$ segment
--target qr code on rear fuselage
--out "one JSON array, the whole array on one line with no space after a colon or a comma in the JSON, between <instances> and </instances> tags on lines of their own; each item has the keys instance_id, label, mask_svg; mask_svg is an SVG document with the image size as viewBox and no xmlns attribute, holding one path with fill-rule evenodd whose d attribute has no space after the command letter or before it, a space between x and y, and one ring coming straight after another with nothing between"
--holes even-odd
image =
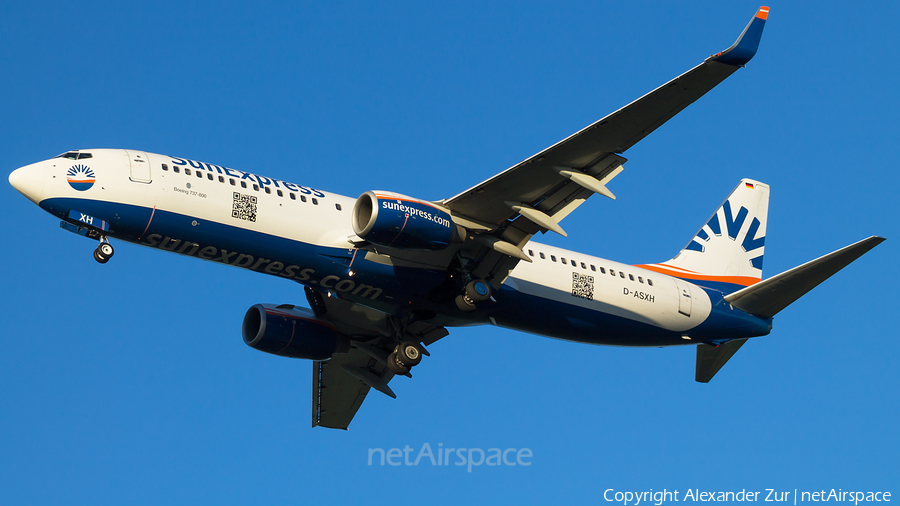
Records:
<instances>
[{"instance_id":1,"label":"qr code on rear fuselage","mask_svg":"<svg viewBox=\"0 0 900 506\"><path fill-rule=\"evenodd\" d=\"M232 217L253 222L256 222L257 212L257 197L255 196L241 194L237 192L233 192L233 206Z\"/></svg>"},{"instance_id":2,"label":"qr code on rear fuselage","mask_svg":"<svg viewBox=\"0 0 900 506\"><path fill-rule=\"evenodd\" d=\"M572 295L576 297L593 300L594 284L594 277L589 275L583 275L573 271Z\"/></svg>"}]
</instances>

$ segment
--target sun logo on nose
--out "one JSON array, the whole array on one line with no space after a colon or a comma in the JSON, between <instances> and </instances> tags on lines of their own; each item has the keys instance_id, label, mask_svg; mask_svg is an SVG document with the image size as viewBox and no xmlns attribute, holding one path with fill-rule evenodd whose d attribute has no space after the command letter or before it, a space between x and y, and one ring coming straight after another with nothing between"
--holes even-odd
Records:
<instances>
[{"instance_id":1,"label":"sun logo on nose","mask_svg":"<svg viewBox=\"0 0 900 506\"><path fill-rule=\"evenodd\" d=\"M78 191L85 191L91 188L95 181L95 176L93 171L88 166L79 164L69 168L67 172L67 181L72 188Z\"/></svg>"}]
</instances>

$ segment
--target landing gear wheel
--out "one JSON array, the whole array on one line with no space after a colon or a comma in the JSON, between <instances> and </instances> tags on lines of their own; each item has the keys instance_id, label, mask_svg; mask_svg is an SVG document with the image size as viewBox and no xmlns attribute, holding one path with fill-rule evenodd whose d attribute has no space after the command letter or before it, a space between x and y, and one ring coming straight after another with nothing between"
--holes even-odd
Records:
<instances>
[{"instance_id":1,"label":"landing gear wheel","mask_svg":"<svg viewBox=\"0 0 900 506\"><path fill-rule=\"evenodd\" d=\"M97 250L100 256L104 257L108 260L110 258L114 255L114 250L110 243L106 242L101 242L98 247Z\"/></svg>"},{"instance_id":2,"label":"landing gear wheel","mask_svg":"<svg viewBox=\"0 0 900 506\"><path fill-rule=\"evenodd\" d=\"M422 358L422 352L416 343L406 341L408 342L401 342L394 351L397 361L404 365L409 369L419 364Z\"/></svg>"},{"instance_id":3,"label":"landing gear wheel","mask_svg":"<svg viewBox=\"0 0 900 506\"><path fill-rule=\"evenodd\" d=\"M405 375L409 373L409 368L399 361L398 357L396 352L392 352L387 359L387 366L394 374L399 375Z\"/></svg>"},{"instance_id":4,"label":"landing gear wheel","mask_svg":"<svg viewBox=\"0 0 900 506\"><path fill-rule=\"evenodd\" d=\"M470 299L464 295L458 295L455 300L457 306L461 311L468 312L474 311L476 308L475 303Z\"/></svg>"},{"instance_id":5,"label":"landing gear wheel","mask_svg":"<svg viewBox=\"0 0 900 506\"><path fill-rule=\"evenodd\" d=\"M491 286L484 280L472 280L465 286L465 296L475 303L488 300L491 296Z\"/></svg>"},{"instance_id":6,"label":"landing gear wheel","mask_svg":"<svg viewBox=\"0 0 900 506\"><path fill-rule=\"evenodd\" d=\"M101 255L100 256L99 249L98 249L93 252L93 256L95 260L99 263L104 264L110 259Z\"/></svg>"}]
</instances>

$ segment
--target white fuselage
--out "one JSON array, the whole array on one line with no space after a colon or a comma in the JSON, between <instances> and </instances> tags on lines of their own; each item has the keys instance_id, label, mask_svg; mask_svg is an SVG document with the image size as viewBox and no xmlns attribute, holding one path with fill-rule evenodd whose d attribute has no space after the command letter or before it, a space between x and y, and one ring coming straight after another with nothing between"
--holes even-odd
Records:
<instances>
[{"instance_id":1,"label":"white fuselage","mask_svg":"<svg viewBox=\"0 0 900 506\"><path fill-rule=\"evenodd\" d=\"M111 237L290 279L382 311L421 303L428 288L440 283L440 272L404 277L384 261L356 250L348 238L354 235L351 225L353 198L206 163L131 150L90 150L91 159L54 158L18 170L24 194L48 211L74 223L97 218L109 222ZM490 323L563 339L618 345L657 345L689 343L708 334L700 326L708 320L714 305L706 288L664 274L531 241L523 248L534 262L519 262L486 310L466 316L450 304L428 304L445 325ZM93 178L78 173L88 166ZM69 182L80 181L81 190Z\"/></svg>"}]
</instances>

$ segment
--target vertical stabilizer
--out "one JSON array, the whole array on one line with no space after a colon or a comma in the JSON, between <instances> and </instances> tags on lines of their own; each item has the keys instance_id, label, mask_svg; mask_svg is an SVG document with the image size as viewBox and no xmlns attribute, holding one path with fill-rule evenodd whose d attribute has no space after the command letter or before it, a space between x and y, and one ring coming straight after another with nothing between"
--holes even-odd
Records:
<instances>
[{"instance_id":1,"label":"vertical stabilizer","mask_svg":"<svg viewBox=\"0 0 900 506\"><path fill-rule=\"evenodd\" d=\"M769 185L748 179L742 179L740 183L679 254L667 262L639 266L644 268L691 281L701 285L712 286L731 292L761 281L769 195Z\"/></svg>"}]
</instances>

